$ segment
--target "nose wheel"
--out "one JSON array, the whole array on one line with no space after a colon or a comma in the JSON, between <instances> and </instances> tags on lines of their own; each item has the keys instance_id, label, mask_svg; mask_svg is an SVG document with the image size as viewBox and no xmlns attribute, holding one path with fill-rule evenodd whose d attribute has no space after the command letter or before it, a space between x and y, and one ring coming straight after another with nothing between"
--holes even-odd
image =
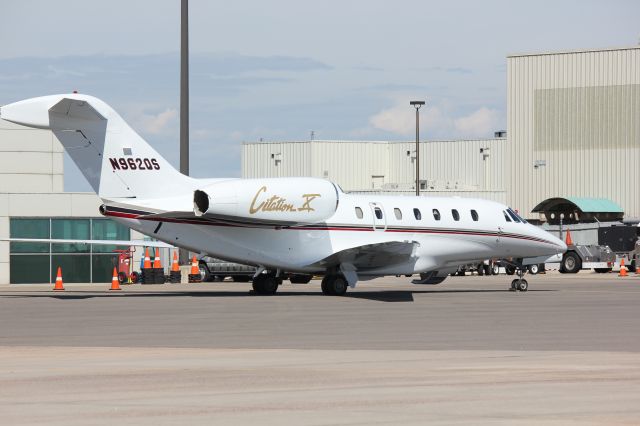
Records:
<instances>
[{"instance_id":1,"label":"nose wheel","mask_svg":"<svg viewBox=\"0 0 640 426\"><path fill-rule=\"evenodd\" d=\"M511 286L510 290L513 291L527 291L528 289L528 284L527 280L523 279L515 279L511 282Z\"/></svg>"},{"instance_id":2,"label":"nose wheel","mask_svg":"<svg viewBox=\"0 0 640 426\"><path fill-rule=\"evenodd\" d=\"M524 292L528 290L528 281L523 278L524 274L524 268L519 268L518 267L517 272L519 278L515 279L511 282L511 286L510 291L522 291Z\"/></svg>"}]
</instances>

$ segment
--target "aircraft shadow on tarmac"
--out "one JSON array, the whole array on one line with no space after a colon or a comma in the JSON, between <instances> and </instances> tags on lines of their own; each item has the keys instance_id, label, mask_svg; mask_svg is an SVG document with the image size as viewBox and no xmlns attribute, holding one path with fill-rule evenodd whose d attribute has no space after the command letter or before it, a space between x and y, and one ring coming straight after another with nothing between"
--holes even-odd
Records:
<instances>
[{"instance_id":1,"label":"aircraft shadow on tarmac","mask_svg":"<svg viewBox=\"0 0 640 426\"><path fill-rule=\"evenodd\" d=\"M177 291L163 292L97 293L93 291L71 291L64 294L37 293L29 294L0 294L0 298L46 298L64 300L80 300L98 298L152 298L175 297L212 297L216 298L237 297L245 297L249 296L270 298L277 297L309 296L328 297L320 292L304 291L296 291L280 292L272 296L261 296L251 291ZM416 290L412 291L402 290L382 290L350 292L340 298L360 299L384 302L414 302L413 294L457 294L482 293L504 293L510 291L506 289L461 289L455 290ZM557 291L548 289L536 289L529 292L540 292Z\"/></svg>"}]
</instances>

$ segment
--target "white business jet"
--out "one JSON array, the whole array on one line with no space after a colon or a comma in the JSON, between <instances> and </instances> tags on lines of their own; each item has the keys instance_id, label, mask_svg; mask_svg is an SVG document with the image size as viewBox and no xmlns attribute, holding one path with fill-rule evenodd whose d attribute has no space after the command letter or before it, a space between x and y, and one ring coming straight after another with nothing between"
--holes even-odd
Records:
<instances>
[{"instance_id":1,"label":"white business jet","mask_svg":"<svg viewBox=\"0 0 640 426\"><path fill-rule=\"evenodd\" d=\"M331 295L342 295L359 281L387 275L421 275L415 284L437 284L460 265L487 259L509 259L523 271L523 258L543 259L563 254L567 247L561 240L528 223L509 207L495 202L476 199L346 194L337 185L327 180L312 178L220 179L195 179L179 173L132 129L112 108L97 98L80 94L65 94L28 99L1 107L0 118L25 126L52 130L103 202L99 212L155 239L205 255L257 266L252 286L257 293L272 294L277 291L282 271L323 275L322 292ZM521 272L510 288L525 291L528 285Z\"/></svg>"}]
</instances>

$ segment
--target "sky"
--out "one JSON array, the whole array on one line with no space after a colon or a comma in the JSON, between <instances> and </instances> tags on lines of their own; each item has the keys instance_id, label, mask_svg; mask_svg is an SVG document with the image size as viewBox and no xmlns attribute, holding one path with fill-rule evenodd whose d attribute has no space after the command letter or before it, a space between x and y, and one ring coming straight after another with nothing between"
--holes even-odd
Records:
<instances>
[{"instance_id":1,"label":"sky","mask_svg":"<svg viewBox=\"0 0 640 426\"><path fill-rule=\"evenodd\" d=\"M408 101L425 99L427 104L421 111L421 139L465 139L493 137L493 131L506 129L506 58L507 54L637 45L640 41L640 2L632 0L588 1L536 1L324 0L216 1L190 0L190 175L197 177L240 177L240 155L242 142L289 140L308 140L312 130L316 139L349 140L412 140L415 136L415 113ZM171 163L179 165L179 86L180 0L111 0L107 1L65 0L5 0L0 6L0 105L39 95L77 91L102 98ZM65 160L65 191L90 191L89 185L67 156Z\"/></svg>"}]
</instances>

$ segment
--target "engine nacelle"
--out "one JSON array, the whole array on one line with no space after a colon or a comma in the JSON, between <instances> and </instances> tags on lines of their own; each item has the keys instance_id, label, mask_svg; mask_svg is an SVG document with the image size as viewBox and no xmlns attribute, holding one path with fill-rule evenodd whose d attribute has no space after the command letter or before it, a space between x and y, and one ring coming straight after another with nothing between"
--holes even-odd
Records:
<instances>
[{"instance_id":1,"label":"engine nacelle","mask_svg":"<svg viewBox=\"0 0 640 426\"><path fill-rule=\"evenodd\" d=\"M233 221L245 221L253 223L278 224L288 225L317 223L326 220L334 214L337 208L338 200L338 191L335 185L327 180L311 178L268 178L266 179L242 179L225 181L208 185L194 192L193 202L195 215Z\"/></svg>"}]
</instances>

